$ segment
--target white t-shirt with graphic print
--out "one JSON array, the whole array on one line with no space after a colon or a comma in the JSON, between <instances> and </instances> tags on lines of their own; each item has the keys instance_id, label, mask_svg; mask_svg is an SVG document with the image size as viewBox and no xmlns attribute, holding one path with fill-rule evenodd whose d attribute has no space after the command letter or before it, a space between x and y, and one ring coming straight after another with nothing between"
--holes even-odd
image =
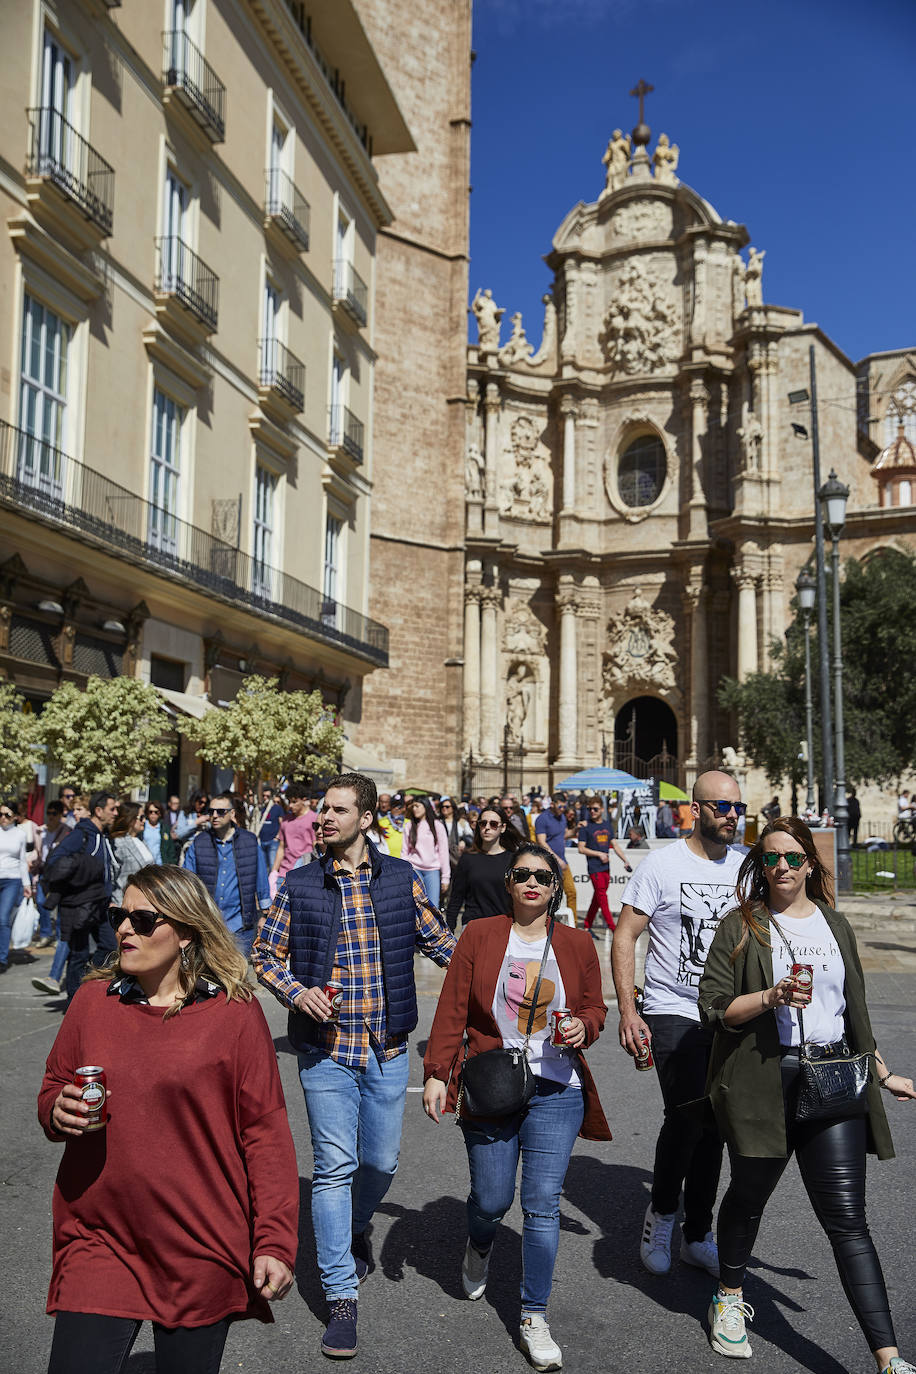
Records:
<instances>
[{"instance_id":1,"label":"white t-shirt with graphic print","mask_svg":"<svg viewBox=\"0 0 916 1374\"><path fill-rule=\"evenodd\" d=\"M536 942L522 940L513 927L502 963L494 995L492 1010L505 1047L523 1046L531 1002L546 942L546 935ZM528 1051L529 1063L534 1074L571 1086L581 1087L575 1053L550 1044L551 1012L566 1007L565 990L554 949L551 944L541 983Z\"/></svg>"},{"instance_id":2,"label":"white t-shirt with graphic print","mask_svg":"<svg viewBox=\"0 0 916 1374\"><path fill-rule=\"evenodd\" d=\"M699 1022L698 987L713 936L721 918L736 906L735 889L737 874L747 850L743 845L730 846L720 861L696 856L683 838L652 852L636 869L623 891L622 902L648 914L649 946L645 963L644 1012L651 1014L672 1014Z\"/></svg>"},{"instance_id":3,"label":"white t-shirt with graphic print","mask_svg":"<svg viewBox=\"0 0 916 1374\"><path fill-rule=\"evenodd\" d=\"M845 966L835 938L819 908L813 907L811 915L801 918L770 914L770 936L772 947L774 985L791 973L792 963L813 965L812 1002L803 1009L805 1038L810 1044L827 1045L839 1041L844 1033L845 995ZM799 1045L800 1037L797 1009L781 1006L775 1008L780 1040L784 1046ZM779 932L784 932L788 945Z\"/></svg>"}]
</instances>

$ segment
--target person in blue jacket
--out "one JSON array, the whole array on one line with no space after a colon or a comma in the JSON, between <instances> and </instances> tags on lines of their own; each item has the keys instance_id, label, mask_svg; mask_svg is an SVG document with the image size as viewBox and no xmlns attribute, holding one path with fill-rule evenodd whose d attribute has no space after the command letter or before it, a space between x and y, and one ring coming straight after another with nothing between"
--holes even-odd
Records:
<instances>
[{"instance_id":1,"label":"person in blue jacket","mask_svg":"<svg viewBox=\"0 0 916 1374\"><path fill-rule=\"evenodd\" d=\"M209 809L210 827L194 836L183 855L181 866L201 878L220 910L228 928L234 935L240 952L247 957L250 953L260 916L270 905L268 875L263 851L255 834L236 825L232 794L227 791L211 798Z\"/></svg>"}]
</instances>

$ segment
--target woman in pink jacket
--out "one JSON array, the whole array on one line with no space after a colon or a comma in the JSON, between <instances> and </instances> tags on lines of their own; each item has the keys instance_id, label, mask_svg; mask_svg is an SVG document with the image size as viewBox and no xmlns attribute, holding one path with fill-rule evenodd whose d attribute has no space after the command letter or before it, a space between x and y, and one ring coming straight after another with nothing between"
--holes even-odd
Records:
<instances>
[{"instance_id":1,"label":"woman in pink jacket","mask_svg":"<svg viewBox=\"0 0 916 1374\"><path fill-rule=\"evenodd\" d=\"M438 820L428 797L416 797L409 803L405 820L401 856L412 865L422 882L429 899L435 906L439 906L442 894L449 884L451 871L447 832L442 821Z\"/></svg>"}]
</instances>

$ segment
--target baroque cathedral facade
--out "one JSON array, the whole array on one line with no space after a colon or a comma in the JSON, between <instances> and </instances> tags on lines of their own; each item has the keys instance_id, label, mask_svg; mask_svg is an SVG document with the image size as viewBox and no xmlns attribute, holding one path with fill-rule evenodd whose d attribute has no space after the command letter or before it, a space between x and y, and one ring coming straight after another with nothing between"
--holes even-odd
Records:
<instances>
[{"instance_id":1,"label":"baroque cathedral facade","mask_svg":"<svg viewBox=\"0 0 916 1374\"><path fill-rule=\"evenodd\" d=\"M719 681L771 667L773 646L791 624L795 577L814 555L810 360L816 369L822 482L832 468L851 489L842 556L866 557L883 548L916 546L916 349L874 354L856 363L799 310L764 302L764 253L749 245L749 234L677 177L678 151L663 134L649 156L650 130L640 123L629 138L616 131L604 156L605 186L596 200L575 205L557 230L547 262L554 275L539 347L527 341L520 314L505 328L492 290L478 290L472 303L479 340L468 348L463 678L463 757L469 786L500 760L504 746L523 749L524 784L550 787L570 772L605 760L689 786L701 768L726 761L744 771L735 721L716 702ZM749 778L757 805L763 800L764 779Z\"/></svg>"}]
</instances>

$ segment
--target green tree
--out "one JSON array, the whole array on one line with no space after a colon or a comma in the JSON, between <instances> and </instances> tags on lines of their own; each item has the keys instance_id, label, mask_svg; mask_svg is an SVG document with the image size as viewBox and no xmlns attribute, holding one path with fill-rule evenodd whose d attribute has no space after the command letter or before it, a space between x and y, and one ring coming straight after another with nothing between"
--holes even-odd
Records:
<instances>
[{"instance_id":1,"label":"green tree","mask_svg":"<svg viewBox=\"0 0 916 1374\"><path fill-rule=\"evenodd\" d=\"M916 555L887 549L860 563L850 559L845 565L840 587L844 693L846 784L887 783L916 769L916 624L912 613L916 600ZM799 784L805 777L805 764L797 758L800 741L804 739L804 645L799 616L785 644L773 643L774 671L750 675L743 683L726 677L719 686L719 702L737 715L743 748L754 765L764 769L770 782L777 787L784 778ZM814 753L816 777L821 774L819 675L819 643L815 624L811 632L812 687L814 702ZM832 577L828 569L827 586L830 632L827 648L832 669Z\"/></svg>"},{"instance_id":2,"label":"green tree","mask_svg":"<svg viewBox=\"0 0 916 1374\"><path fill-rule=\"evenodd\" d=\"M249 781L257 783L284 775L303 776L335 770L339 767L343 744L343 732L335 723L319 691L280 691L278 680L251 675L227 709L210 711L201 719L186 719L180 722L179 729L197 744L197 753L212 765L244 773Z\"/></svg>"},{"instance_id":3,"label":"green tree","mask_svg":"<svg viewBox=\"0 0 916 1374\"><path fill-rule=\"evenodd\" d=\"M161 737L167 725L157 690L135 678L121 677L110 679L90 677L84 690L69 682L60 685L46 704L39 719L40 737L56 760L63 775L88 790L107 787L117 794L147 783L163 769L172 756L173 746Z\"/></svg>"},{"instance_id":4,"label":"green tree","mask_svg":"<svg viewBox=\"0 0 916 1374\"><path fill-rule=\"evenodd\" d=\"M37 719L24 709L27 703L9 682L1 682L0 687L0 793L12 792L28 785L35 775L33 763L38 761L35 752L38 741Z\"/></svg>"}]
</instances>

